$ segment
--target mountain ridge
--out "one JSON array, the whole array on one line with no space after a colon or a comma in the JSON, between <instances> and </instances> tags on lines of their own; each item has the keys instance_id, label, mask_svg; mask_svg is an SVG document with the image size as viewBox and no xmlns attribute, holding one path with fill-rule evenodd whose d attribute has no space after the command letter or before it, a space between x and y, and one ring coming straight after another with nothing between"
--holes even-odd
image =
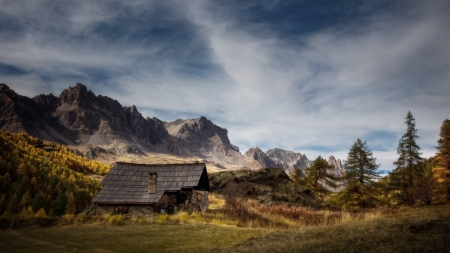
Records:
<instances>
[{"instance_id":1,"label":"mountain ridge","mask_svg":"<svg viewBox=\"0 0 450 253\"><path fill-rule=\"evenodd\" d=\"M83 84L77 83L76 85L63 90L59 96L41 94L31 98L17 94L5 84L0 84L0 128L12 132L24 132L41 139L52 141L71 146L91 159L101 155L125 154L136 157L143 156L147 152L170 154L183 157L196 157L218 163L218 167L231 166L243 169L258 169L275 166L283 169L287 174L291 174L296 167L303 169L308 165L309 161L306 155L276 148L264 152L255 146L241 155L239 148L231 143L228 137L228 130L216 125L204 116L194 119L178 119L172 122L164 122L155 117L151 118L143 116L134 105L130 106L123 106L115 99L101 95L96 95Z\"/></svg>"}]
</instances>

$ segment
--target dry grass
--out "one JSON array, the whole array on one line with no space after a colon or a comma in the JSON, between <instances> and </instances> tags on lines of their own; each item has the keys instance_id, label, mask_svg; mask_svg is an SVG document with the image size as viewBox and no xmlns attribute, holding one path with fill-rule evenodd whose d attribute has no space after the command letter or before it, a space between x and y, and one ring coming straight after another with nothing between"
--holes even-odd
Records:
<instances>
[{"instance_id":1,"label":"dry grass","mask_svg":"<svg viewBox=\"0 0 450 253\"><path fill-rule=\"evenodd\" d=\"M236 214L228 214L226 210L220 210L204 213L192 213L180 212L175 215L156 214L148 216L108 215L99 216L65 215L59 219L57 225L50 228L32 229L17 229L0 230L0 252L50 252L83 251L145 252L183 252L202 251L227 252L296 252L300 249L305 252L450 252L450 230L450 205L415 208L402 208L397 210L382 208L363 213L337 212L324 210L316 211L307 208L278 205L266 206L247 200L238 200ZM421 230L412 232L409 227L414 222L419 222ZM427 227L427 221L445 225L437 228ZM247 211L241 213L244 206ZM423 227L420 222L425 222Z\"/></svg>"},{"instance_id":2,"label":"dry grass","mask_svg":"<svg viewBox=\"0 0 450 253\"><path fill-rule=\"evenodd\" d=\"M291 206L282 204L266 205L261 204L254 200L235 198L227 198L227 203L224 208L224 213L230 217L233 217L238 220L238 225L246 227L259 227L282 228L296 228L308 226L317 226L332 225L342 223L347 223L356 221L377 219L387 215L391 215L397 211L393 209L383 208L376 209L365 212L355 213L342 211L316 210L307 207Z\"/></svg>"},{"instance_id":3,"label":"dry grass","mask_svg":"<svg viewBox=\"0 0 450 253\"><path fill-rule=\"evenodd\" d=\"M380 209L374 212L358 214L343 213L342 221L337 224L329 226L312 226L289 230L279 230L262 237L254 239L227 249L216 249L212 252L331 252L450 252L450 205L413 208L404 208L395 212L385 209ZM416 232L410 228L417 223L419 228ZM428 227L427 224L436 224Z\"/></svg>"},{"instance_id":4,"label":"dry grass","mask_svg":"<svg viewBox=\"0 0 450 253\"><path fill-rule=\"evenodd\" d=\"M211 193L208 197L209 201L209 209L222 209L225 207L226 203L225 199L223 195Z\"/></svg>"},{"instance_id":5,"label":"dry grass","mask_svg":"<svg viewBox=\"0 0 450 253\"><path fill-rule=\"evenodd\" d=\"M122 252L204 252L217 247L228 247L255 237L259 237L271 231L260 229L239 228L228 226L193 224L155 224L141 225L137 224L118 226L99 224L90 224L82 226L69 226L38 229L0 230L0 252Z\"/></svg>"}]
</instances>

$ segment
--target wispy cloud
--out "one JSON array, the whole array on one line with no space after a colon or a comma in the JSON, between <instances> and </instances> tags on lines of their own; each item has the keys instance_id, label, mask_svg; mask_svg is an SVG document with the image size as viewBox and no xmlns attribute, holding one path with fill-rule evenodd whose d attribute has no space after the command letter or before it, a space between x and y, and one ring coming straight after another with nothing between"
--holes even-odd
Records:
<instances>
[{"instance_id":1,"label":"wispy cloud","mask_svg":"<svg viewBox=\"0 0 450 253\"><path fill-rule=\"evenodd\" d=\"M223 3L199 0L186 2L172 1L28 1L2 1L0 8L0 79L18 92L31 96L40 93L58 93L69 86L81 81L96 93L110 96L129 106L135 104L144 115L169 120L203 115L229 130L230 139L244 151L255 144L265 150L276 147L305 153L309 158L332 155L345 160L349 148L358 137L365 139L384 169L391 169L398 140L406 129L403 123L407 111L411 110L416 118L420 137L419 141L426 157L432 154L442 120L450 117L447 110L450 106L450 30L450 4L446 1L373 1L356 5L351 1L329 6L321 6L313 1L292 2L286 1L261 3L252 1Z\"/></svg>"}]
</instances>

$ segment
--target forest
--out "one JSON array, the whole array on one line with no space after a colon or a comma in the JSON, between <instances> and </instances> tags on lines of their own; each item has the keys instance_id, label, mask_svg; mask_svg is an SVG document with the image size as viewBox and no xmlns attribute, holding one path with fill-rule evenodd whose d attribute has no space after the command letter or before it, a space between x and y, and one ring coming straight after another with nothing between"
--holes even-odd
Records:
<instances>
[{"instance_id":1,"label":"forest","mask_svg":"<svg viewBox=\"0 0 450 253\"><path fill-rule=\"evenodd\" d=\"M41 140L22 133L17 134L4 131L0 131L0 186L1 190L0 203L0 214L4 217L15 215L26 217L34 216L41 217L49 215L60 216L64 214L74 214L83 211L90 203L93 198L101 188L99 181L88 177L87 173L95 173L104 175L110 170L111 166L84 158L63 145Z\"/></svg>"}]
</instances>

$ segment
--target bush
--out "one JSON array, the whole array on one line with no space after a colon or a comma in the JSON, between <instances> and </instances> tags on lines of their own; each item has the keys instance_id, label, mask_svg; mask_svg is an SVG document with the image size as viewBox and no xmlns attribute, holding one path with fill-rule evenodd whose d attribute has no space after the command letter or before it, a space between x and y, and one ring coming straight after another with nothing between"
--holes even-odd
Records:
<instances>
[{"instance_id":1,"label":"bush","mask_svg":"<svg viewBox=\"0 0 450 253\"><path fill-rule=\"evenodd\" d=\"M124 216L120 214L118 215L113 215L108 219L108 223L112 225L124 225Z\"/></svg>"}]
</instances>

